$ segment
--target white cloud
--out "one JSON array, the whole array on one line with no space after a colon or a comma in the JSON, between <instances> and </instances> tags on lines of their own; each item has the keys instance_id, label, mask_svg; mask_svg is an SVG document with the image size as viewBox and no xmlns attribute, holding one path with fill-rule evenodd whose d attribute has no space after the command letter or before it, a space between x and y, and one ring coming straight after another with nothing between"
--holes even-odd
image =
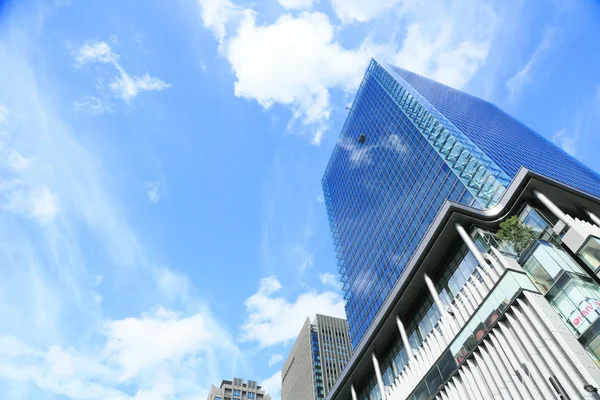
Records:
<instances>
[{"instance_id":1,"label":"white cloud","mask_svg":"<svg viewBox=\"0 0 600 400\"><path fill-rule=\"evenodd\" d=\"M185 300L190 294L192 285L188 277L176 271L174 271L168 268L156 268L154 272L155 276L155 280L160 291L167 299L172 300L181 299Z\"/></svg>"},{"instance_id":2,"label":"white cloud","mask_svg":"<svg viewBox=\"0 0 600 400\"><path fill-rule=\"evenodd\" d=\"M152 203L157 203L160 199L160 181L156 181L152 182L145 182L145 186L147 191L146 193L148 198Z\"/></svg>"},{"instance_id":3,"label":"white cloud","mask_svg":"<svg viewBox=\"0 0 600 400\"><path fill-rule=\"evenodd\" d=\"M272 355L269 360L268 363L269 368L278 363L280 363L283 359L284 358L283 354L279 353Z\"/></svg>"},{"instance_id":4,"label":"white cloud","mask_svg":"<svg viewBox=\"0 0 600 400\"><path fill-rule=\"evenodd\" d=\"M122 380L126 381L139 374L144 370L156 367L156 365L168 362L178 363L186 356L207 348L207 342L218 340L209 329L204 317L200 314L185 317L178 313L159 308L152 313L144 314L139 318L127 318L122 320L110 321L105 324L104 332L108 339L104 351L108 360L113 364L120 367Z\"/></svg>"},{"instance_id":5,"label":"white cloud","mask_svg":"<svg viewBox=\"0 0 600 400\"><path fill-rule=\"evenodd\" d=\"M131 76L122 66L118 61L120 56L112 51L111 47L105 41L88 41L81 47L72 53L79 65L84 65L90 63L107 63L113 65L119 73L119 76L113 79L109 86L116 96L128 103L137 96L140 91L161 91L172 86L159 79L151 76L147 73L142 76ZM95 110L99 110L96 103L92 102L91 105L96 106Z\"/></svg>"},{"instance_id":6,"label":"white cloud","mask_svg":"<svg viewBox=\"0 0 600 400\"><path fill-rule=\"evenodd\" d=\"M242 8L234 4L228 0L197 0L201 8L201 15L204 26L211 30L216 39L217 39L221 45L227 33L227 27L229 23L237 22L242 16L250 11Z\"/></svg>"},{"instance_id":7,"label":"white cloud","mask_svg":"<svg viewBox=\"0 0 600 400\"><path fill-rule=\"evenodd\" d=\"M311 8L314 2L315 3L319 1L317 0L278 0L279 4L283 7L287 9L297 9L295 10L307 9Z\"/></svg>"},{"instance_id":8,"label":"white cloud","mask_svg":"<svg viewBox=\"0 0 600 400\"><path fill-rule=\"evenodd\" d=\"M342 22L346 23L355 21L360 22L367 22L388 10L392 9L398 5L402 0L373 0L369 1L359 0L332 0L332 5L335 12Z\"/></svg>"},{"instance_id":9,"label":"white cloud","mask_svg":"<svg viewBox=\"0 0 600 400\"><path fill-rule=\"evenodd\" d=\"M524 89L532 80L533 76L542 65L543 60L544 60L556 39L559 30L555 27L551 27L546 30L542 39L535 50L530 57L527 63L513 76L506 82L506 88L508 89L510 97L513 101L517 99Z\"/></svg>"},{"instance_id":10,"label":"white cloud","mask_svg":"<svg viewBox=\"0 0 600 400\"><path fill-rule=\"evenodd\" d=\"M282 343L286 343L295 338L307 317L312 317L316 313L345 318L343 299L336 293L327 291L320 293L312 291L301 294L292 302L287 301L284 297L276 295L282 288L281 284L274 276L261 279L259 290L245 301L247 316L241 328L241 341L255 341L263 348Z\"/></svg>"},{"instance_id":11,"label":"white cloud","mask_svg":"<svg viewBox=\"0 0 600 400\"><path fill-rule=\"evenodd\" d=\"M149 400L206 398L206 387L222 378L221 369L229 371L240 362L240 354L231 337L214 318L201 299L195 298L183 307L184 313L155 306L170 303L168 294L184 287L185 278L171 271L154 274L153 253L144 247L122 209L122 196L116 189L113 167L91 137L75 131L61 115L65 102L55 80L45 81L43 77L52 76L38 60L45 55L37 41L41 35L36 31L29 41L25 27L32 25L29 20L11 23L0 42L0 63L4 73L0 75L0 103L11 113L0 137L0 204L0 214L0 333L0 382L2 398L67 398L75 400ZM107 46L89 46L79 53L80 65L94 62L115 63L118 59ZM23 223L23 216L34 219L44 226ZM147 88L153 83L142 79L141 86ZM116 312L118 317L107 317L108 312ZM112 303L111 308L101 309L105 303ZM101 285L100 274L107 278ZM35 53L35 62L27 57Z\"/></svg>"},{"instance_id":12,"label":"white cloud","mask_svg":"<svg viewBox=\"0 0 600 400\"><path fill-rule=\"evenodd\" d=\"M561 129L552 136L552 141L566 152L571 155L575 155L579 139L578 135L570 135L565 129Z\"/></svg>"},{"instance_id":13,"label":"white cloud","mask_svg":"<svg viewBox=\"0 0 600 400\"><path fill-rule=\"evenodd\" d=\"M112 113L114 110L112 103L111 103L105 99L93 96L86 96L80 100L74 101L73 105L76 111L90 114L95 115L99 115L105 113Z\"/></svg>"},{"instance_id":14,"label":"white cloud","mask_svg":"<svg viewBox=\"0 0 600 400\"><path fill-rule=\"evenodd\" d=\"M236 96L257 100L263 107L268 108L277 103L290 106L293 112L293 120L300 120L306 125L312 125L316 132L312 135L314 144L319 144L331 111L329 88L337 88L348 91L356 87L359 83L369 59L370 48L366 45L356 50L347 50L335 39L334 28L325 14L315 12L311 13L305 12L296 17L289 15L280 16L273 25L257 25L255 15L249 13L243 20L236 35L227 43L224 53L232 65L236 78L234 89Z\"/></svg>"},{"instance_id":15,"label":"white cloud","mask_svg":"<svg viewBox=\"0 0 600 400\"><path fill-rule=\"evenodd\" d=\"M204 59L205 58L199 57L198 60L198 65L200 69L203 73L206 73L208 69L208 68Z\"/></svg>"},{"instance_id":16,"label":"white cloud","mask_svg":"<svg viewBox=\"0 0 600 400\"><path fill-rule=\"evenodd\" d=\"M377 145L369 145L365 144L359 145L356 141L351 139L347 137L341 137L337 142L340 147L348 152L348 157L351 162L352 166L368 165L372 163L370 152Z\"/></svg>"},{"instance_id":17,"label":"white cloud","mask_svg":"<svg viewBox=\"0 0 600 400\"><path fill-rule=\"evenodd\" d=\"M364 20L384 12L389 6L402 15L403 26L408 26L403 44L398 47L397 32L392 32L390 41L375 43L369 37L360 45L348 48L340 43L337 29L325 14L318 12L305 12L295 15L283 14L273 24L258 24L256 11L237 6L227 0L200 0L204 25L213 31L219 42L219 51L231 64L235 76L234 91L236 96L254 100L267 109L274 104L281 104L290 108L293 114L287 129L310 133L311 143L319 145L328 128L328 122L332 109L331 90L339 90L349 93L357 88L371 57L390 62L458 88L464 86L485 62L494 30L497 25L496 15L485 2L467 2L463 0L437 1L425 10L422 5L413 1L393 2L376 2L375 7L370 3L363 8L359 2L352 1L345 5L347 19ZM229 25L235 25L236 29L225 29Z\"/></svg>"},{"instance_id":18,"label":"white cloud","mask_svg":"<svg viewBox=\"0 0 600 400\"><path fill-rule=\"evenodd\" d=\"M102 331L98 333L104 336L105 342L103 348L93 352L81 352L72 348L66 349L54 344L45 351L38 351L12 336L0 336L0 378L22 384L30 383L48 393L62 395L75 400L160 400L168 398L203 398L206 386L199 386L198 381L206 385L221 377L214 373L220 357L234 359L238 358L238 351L228 335L208 314L202 312L187 315L159 308L138 318L104 321ZM122 389L122 383L140 388L132 394Z\"/></svg>"},{"instance_id":19,"label":"white cloud","mask_svg":"<svg viewBox=\"0 0 600 400\"><path fill-rule=\"evenodd\" d=\"M489 41L461 40L455 37L455 27L445 22L438 31L428 31L418 24L413 24L408 27L404 45L401 50L394 58L393 63L403 68L456 88L461 88L467 83L486 60L489 48ZM431 32L437 32L433 36Z\"/></svg>"},{"instance_id":20,"label":"white cloud","mask_svg":"<svg viewBox=\"0 0 600 400\"><path fill-rule=\"evenodd\" d=\"M319 279L324 286L330 286L340 291L342 286L338 275L327 272L327 273L318 273Z\"/></svg>"},{"instance_id":21,"label":"white cloud","mask_svg":"<svg viewBox=\"0 0 600 400\"><path fill-rule=\"evenodd\" d=\"M110 87L116 95L124 101L129 102L136 97L139 92L144 91L161 91L172 86L159 79L160 78L152 77L147 73L140 77L133 76L133 77L126 73L124 69L120 68L119 67L120 77L114 80L110 85Z\"/></svg>"},{"instance_id":22,"label":"white cloud","mask_svg":"<svg viewBox=\"0 0 600 400\"><path fill-rule=\"evenodd\" d=\"M24 170L28 168L33 161L24 157L16 150L12 149L8 155L7 160L6 159L8 168L15 172Z\"/></svg>"},{"instance_id":23,"label":"white cloud","mask_svg":"<svg viewBox=\"0 0 600 400\"><path fill-rule=\"evenodd\" d=\"M273 400L281 399L281 384L282 386L281 377L281 371L276 371L272 376L268 378L263 380L260 384L263 388L267 394L270 394Z\"/></svg>"},{"instance_id":24,"label":"white cloud","mask_svg":"<svg viewBox=\"0 0 600 400\"><path fill-rule=\"evenodd\" d=\"M96 41L88 41L77 50L74 54L75 59L80 65L84 65L88 63L98 62L101 63L110 63L114 64L118 62L119 56L113 52L110 46L106 42L102 41L94 42Z\"/></svg>"},{"instance_id":25,"label":"white cloud","mask_svg":"<svg viewBox=\"0 0 600 400\"><path fill-rule=\"evenodd\" d=\"M0 124L2 124L6 122L8 118L8 114L9 114L8 110L4 104L0 103Z\"/></svg>"},{"instance_id":26,"label":"white cloud","mask_svg":"<svg viewBox=\"0 0 600 400\"><path fill-rule=\"evenodd\" d=\"M31 194L30 216L34 219L41 223L51 221L56 216L59 211L59 207L55 195L46 187L44 187L34 191Z\"/></svg>"},{"instance_id":27,"label":"white cloud","mask_svg":"<svg viewBox=\"0 0 600 400\"><path fill-rule=\"evenodd\" d=\"M29 190L23 189L16 189L9 192L4 208L5 210L20 214L30 218L41 224L47 223L53 220L59 212L59 207L57 199L55 195L49 188L45 186Z\"/></svg>"},{"instance_id":28,"label":"white cloud","mask_svg":"<svg viewBox=\"0 0 600 400\"><path fill-rule=\"evenodd\" d=\"M348 157L353 167L359 167L365 165L370 165L372 162L371 152L376 149L382 148L395 151L403 154L407 148L402 139L399 135L393 133L386 136L382 136L378 141L370 145L368 136L365 143L360 144L354 139L347 137L341 137L338 141L338 146L348 153Z\"/></svg>"}]
</instances>

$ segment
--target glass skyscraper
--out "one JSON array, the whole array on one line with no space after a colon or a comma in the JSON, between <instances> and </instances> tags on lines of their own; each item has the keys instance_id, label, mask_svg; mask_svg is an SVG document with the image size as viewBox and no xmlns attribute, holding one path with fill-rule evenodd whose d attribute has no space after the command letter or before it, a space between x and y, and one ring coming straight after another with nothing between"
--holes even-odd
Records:
<instances>
[{"instance_id":1,"label":"glass skyscraper","mask_svg":"<svg viewBox=\"0 0 600 400\"><path fill-rule=\"evenodd\" d=\"M496 205L522 166L600 199L600 176L542 137L490 103L402 69L380 64L373 60L368 68L325 172L322 183L331 228L338 257L346 303L346 311L353 348L357 346L419 245L444 202L450 200L480 209L488 209Z\"/></svg>"}]
</instances>

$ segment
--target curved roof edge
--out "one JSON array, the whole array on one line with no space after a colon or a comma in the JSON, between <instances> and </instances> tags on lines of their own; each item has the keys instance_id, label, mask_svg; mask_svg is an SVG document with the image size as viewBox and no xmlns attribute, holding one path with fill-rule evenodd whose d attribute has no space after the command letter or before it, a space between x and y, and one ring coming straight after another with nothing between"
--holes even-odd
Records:
<instances>
[{"instance_id":1,"label":"curved roof edge","mask_svg":"<svg viewBox=\"0 0 600 400\"><path fill-rule=\"evenodd\" d=\"M352 355L335 384L328 393L327 399L351 398L350 389L351 383L367 375L373 368L370 353L388 345L391 335L398 335L395 315L403 315L424 285L423 274L432 270L443 260L447 250L458 237L454 224L458 222L468 230L474 224L486 227L494 227L514 213L526 202L538 203L532 191L537 190L544 194L565 212L572 216L587 219L584 208L600 216L600 199L539 174L522 167L507 189L503 197L495 207L485 210L477 209L449 201L445 202L398 280Z\"/></svg>"}]
</instances>

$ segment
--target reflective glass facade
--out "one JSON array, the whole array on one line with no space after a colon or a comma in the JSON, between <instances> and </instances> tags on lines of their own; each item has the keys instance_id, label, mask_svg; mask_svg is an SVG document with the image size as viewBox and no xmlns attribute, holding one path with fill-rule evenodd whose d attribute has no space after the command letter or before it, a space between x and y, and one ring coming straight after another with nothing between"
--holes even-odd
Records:
<instances>
[{"instance_id":1,"label":"reflective glass facade","mask_svg":"<svg viewBox=\"0 0 600 400\"><path fill-rule=\"evenodd\" d=\"M352 343L356 347L406 266L444 202L450 200L480 208L491 208L497 203L521 165L600 197L600 177L568 155L491 104L406 71L381 65L373 60L367 71L324 175L323 188L330 224L339 261L340 272L346 301L346 311Z\"/></svg>"},{"instance_id":2,"label":"reflective glass facade","mask_svg":"<svg viewBox=\"0 0 600 400\"><path fill-rule=\"evenodd\" d=\"M394 72L424 98L429 103L428 107L442 114L466 136L501 169L511 180L522 166L530 170L536 172L594 196L600 199L600 176L555 145L491 103L458 90L446 86L411 72L395 67L390 67Z\"/></svg>"}]
</instances>

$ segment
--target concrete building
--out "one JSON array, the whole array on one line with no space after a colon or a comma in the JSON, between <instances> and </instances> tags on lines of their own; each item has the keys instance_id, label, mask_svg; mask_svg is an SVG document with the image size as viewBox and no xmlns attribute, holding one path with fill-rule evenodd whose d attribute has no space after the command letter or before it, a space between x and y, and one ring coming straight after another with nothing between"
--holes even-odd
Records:
<instances>
[{"instance_id":1,"label":"concrete building","mask_svg":"<svg viewBox=\"0 0 600 400\"><path fill-rule=\"evenodd\" d=\"M599 399L600 371L600 176L490 103L403 70L372 61L359 90L322 182L347 302L346 309L354 352L326 399L360 400L485 399Z\"/></svg>"},{"instance_id":2,"label":"concrete building","mask_svg":"<svg viewBox=\"0 0 600 400\"><path fill-rule=\"evenodd\" d=\"M245 382L240 378L233 378L233 380L223 380L219 387L212 386L212 387L207 400L271 400L271 397L262 390L260 385L259 387L255 381L249 380Z\"/></svg>"},{"instance_id":3,"label":"concrete building","mask_svg":"<svg viewBox=\"0 0 600 400\"><path fill-rule=\"evenodd\" d=\"M313 325L308 317L282 368L282 400L320 400L324 398L335 383L344 366L351 356L351 348L346 320L317 314Z\"/></svg>"}]
</instances>

